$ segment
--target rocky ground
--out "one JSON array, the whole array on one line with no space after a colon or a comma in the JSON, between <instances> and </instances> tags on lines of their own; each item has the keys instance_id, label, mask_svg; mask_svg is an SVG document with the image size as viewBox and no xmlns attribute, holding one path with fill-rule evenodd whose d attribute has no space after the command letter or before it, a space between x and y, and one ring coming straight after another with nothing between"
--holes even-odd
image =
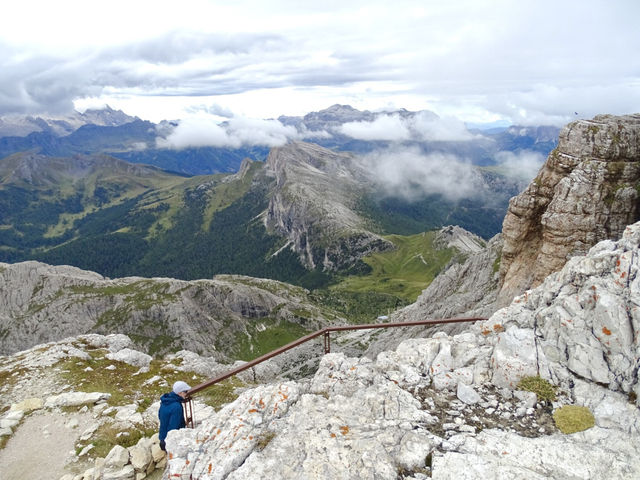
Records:
<instances>
[{"instance_id":1,"label":"rocky ground","mask_svg":"<svg viewBox=\"0 0 640 480\"><path fill-rule=\"evenodd\" d=\"M273 379L274 365L266 365L222 386L216 395L199 394L196 413L198 428L171 432L168 438L168 459L158 451L156 432L157 397L177 378L196 383L229 367L185 350L159 360L132 349L132 341L123 335L85 335L0 358L1 393L0 418L4 448L2 459L19 458L29 441L40 450L30 450L30 465L42 458L49 477L68 480L141 479L162 471L171 478L247 480L268 478L423 479L496 478L509 479L640 478L640 412L638 408L640 344L640 223L627 227L621 240L600 242L586 256L572 258L564 268L485 321L472 324L458 334L437 333L431 337L405 340L395 350L383 351L374 358L353 358L340 353L325 354L313 376L286 381ZM1 478L19 478L19 468L9 460L0 462ZM582 412L569 427L561 422L568 412ZM36 440L34 432L46 424L51 436ZM46 443L54 436L64 437L64 442ZM535 388L520 382L533 379Z\"/></svg>"},{"instance_id":2,"label":"rocky ground","mask_svg":"<svg viewBox=\"0 0 640 480\"><path fill-rule=\"evenodd\" d=\"M586 257L575 257L538 287L515 299L509 307L455 335L439 333L430 338L406 340L394 351L381 352L374 360L349 358L341 354L324 355L317 373L310 380L273 383L249 389L194 430L171 432L168 438L168 473L178 478L221 479L302 478L438 478L566 479L583 478L640 478L640 412L638 408L640 347L637 333L640 329L640 223L627 227L620 242L604 241L592 248ZM520 381L537 381L533 392Z\"/></svg>"},{"instance_id":3,"label":"rocky ground","mask_svg":"<svg viewBox=\"0 0 640 480\"><path fill-rule=\"evenodd\" d=\"M195 385L209 375L231 367L216 362L213 358L201 357L191 352L183 351L159 361L130 348L134 344L124 335L85 335L39 346L8 357L0 357L0 376L2 380L0 403L0 479L11 480L91 479L160 478L166 461L157 441L157 414L160 394L170 390L170 384L180 377ZM199 401L196 405L200 421L215 412L212 407ZM219 397L211 396L202 399L214 404L235 398L231 390ZM259 372L250 372L251 377L261 378ZM243 383L238 380L233 388Z\"/></svg>"}]
</instances>

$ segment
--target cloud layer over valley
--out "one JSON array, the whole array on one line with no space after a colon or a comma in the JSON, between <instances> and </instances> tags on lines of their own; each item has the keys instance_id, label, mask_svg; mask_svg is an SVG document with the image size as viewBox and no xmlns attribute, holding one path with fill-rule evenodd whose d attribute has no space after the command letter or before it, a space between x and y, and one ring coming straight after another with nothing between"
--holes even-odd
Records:
<instances>
[{"instance_id":1,"label":"cloud layer over valley","mask_svg":"<svg viewBox=\"0 0 640 480\"><path fill-rule=\"evenodd\" d=\"M281 146L292 140L301 138L295 127L284 125L276 120L264 120L239 117L230 118L226 122L220 123L213 117L208 115L189 116L179 122L177 126L165 137L157 137L157 147L180 149L190 147L200 147L207 146L218 147L239 148L243 146L254 146L258 145L270 147Z\"/></svg>"},{"instance_id":2,"label":"cloud layer over valley","mask_svg":"<svg viewBox=\"0 0 640 480\"><path fill-rule=\"evenodd\" d=\"M420 200L429 195L441 195L452 202L482 194L484 189L482 179L475 167L453 155L438 153L424 154L417 148L392 147L388 149L377 151L368 155L363 158L364 164L381 190L381 196L397 197L411 202Z\"/></svg>"},{"instance_id":3,"label":"cloud layer over valley","mask_svg":"<svg viewBox=\"0 0 640 480\"><path fill-rule=\"evenodd\" d=\"M344 124L337 130L343 134L356 139L373 141L377 140L398 142L407 141L463 141L472 139L473 135L467 130L463 122L451 117L442 119L430 112L422 111L412 115L402 116L398 114L382 114L372 121L350 122Z\"/></svg>"}]
</instances>

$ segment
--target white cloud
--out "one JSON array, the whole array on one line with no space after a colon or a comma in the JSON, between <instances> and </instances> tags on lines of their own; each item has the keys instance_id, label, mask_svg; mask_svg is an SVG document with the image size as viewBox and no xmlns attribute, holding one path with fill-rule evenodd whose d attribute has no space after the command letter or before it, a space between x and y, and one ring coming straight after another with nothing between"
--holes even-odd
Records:
<instances>
[{"instance_id":1,"label":"white cloud","mask_svg":"<svg viewBox=\"0 0 640 480\"><path fill-rule=\"evenodd\" d=\"M483 182L481 177L472 165L452 155L438 154L423 154L416 148L393 148L387 150L374 152L364 157L363 161L381 190L382 195L403 198L409 201L415 201L426 196L434 194L441 194L446 198L454 201L475 196L482 190Z\"/></svg>"},{"instance_id":2,"label":"white cloud","mask_svg":"<svg viewBox=\"0 0 640 480\"><path fill-rule=\"evenodd\" d=\"M446 117L440 118L425 114L425 112L420 112L411 120L412 128L419 140L434 141L466 141L475 138L467 129L463 121L450 117Z\"/></svg>"},{"instance_id":3,"label":"white cloud","mask_svg":"<svg viewBox=\"0 0 640 480\"><path fill-rule=\"evenodd\" d=\"M506 151L499 152L495 156L495 160L497 165L502 168L504 172L507 176L528 182L534 178L544 163L545 158L541 153L527 150L515 153Z\"/></svg>"},{"instance_id":4,"label":"white cloud","mask_svg":"<svg viewBox=\"0 0 640 480\"><path fill-rule=\"evenodd\" d=\"M359 140L376 141L388 141L399 142L411 140L416 141L465 141L475 138L466 128L464 122L451 117L440 118L431 112L422 111L402 116L398 114L381 114L372 121L348 122L339 127L338 131L343 134Z\"/></svg>"},{"instance_id":5,"label":"white cloud","mask_svg":"<svg viewBox=\"0 0 640 480\"><path fill-rule=\"evenodd\" d=\"M341 125L338 131L343 134L356 139L371 141L375 140L388 141L401 141L408 140L411 134L404 121L397 115L381 115L371 122L349 122Z\"/></svg>"},{"instance_id":6,"label":"white cloud","mask_svg":"<svg viewBox=\"0 0 640 480\"><path fill-rule=\"evenodd\" d=\"M295 128L291 126L285 126L276 120L264 120L239 117L234 117L221 124L212 116L204 114L200 114L182 119L174 129L164 136L159 136L156 141L158 147L180 149L190 147L200 147L204 146L238 148L242 146L264 146L273 147L283 145L292 139L298 138L298 134Z\"/></svg>"}]
</instances>

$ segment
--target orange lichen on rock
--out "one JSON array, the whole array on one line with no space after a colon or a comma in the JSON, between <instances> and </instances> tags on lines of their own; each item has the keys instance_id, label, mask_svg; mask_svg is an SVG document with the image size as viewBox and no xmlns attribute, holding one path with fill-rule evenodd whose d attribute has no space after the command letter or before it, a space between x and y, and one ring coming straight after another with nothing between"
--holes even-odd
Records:
<instances>
[{"instance_id":1,"label":"orange lichen on rock","mask_svg":"<svg viewBox=\"0 0 640 480\"><path fill-rule=\"evenodd\" d=\"M350 429L349 428L348 426L341 426L340 429L340 433L341 431L342 435L346 435L348 434Z\"/></svg>"},{"instance_id":2,"label":"orange lichen on rock","mask_svg":"<svg viewBox=\"0 0 640 480\"><path fill-rule=\"evenodd\" d=\"M603 327L602 330L602 332L606 335L611 335L612 333L607 327Z\"/></svg>"}]
</instances>

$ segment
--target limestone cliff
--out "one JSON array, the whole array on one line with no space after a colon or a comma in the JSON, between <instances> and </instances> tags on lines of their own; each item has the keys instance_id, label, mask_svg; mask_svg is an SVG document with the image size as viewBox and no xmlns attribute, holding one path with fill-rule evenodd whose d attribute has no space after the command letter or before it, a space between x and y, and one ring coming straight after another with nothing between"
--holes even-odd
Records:
<instances>
[{"instance_id":1,"label":"limestone cliff","mask_svg":"<svg viewBox=\"0 0 640 480\"><path fill-rule=\"evenodd\" d=\"M525 191L511 200L503 225L504 244L500 268L501 286L499 304L507 304L513 296L539 284L547 275L561 268L571 256L584 253L599 240L620 238L625 226L639 219L640 163L640 114L622 116L600 115L591 120L580 120L569 124L562 129L557 147L550 155L538 174Z\"/></svg>"},{"instance_id":2,"label":"limestone cliff","mask_svg":"<svg viewBox=\"0 0 640 480\"><path fill-rule=\"evenodd\" d=\"M184 281L166 278L145 278L131 277L112 280L95 273L68 266L51 266L36 262L25 262L16 264L0 264L0 354L14 352L34 345L84 333L123 333L131 335L138 347L152 353L163 353L183 348L224 358L230 355L237 358L234 346L239 338L278 327L279 322L294 323L307 330L316 330L329 322L325 313L309 301L306 290L276 281L227 275L208 280Z\"/></svg>"},{"instance_id":3,"label":"limestone cliff","mask_svg":"<svg viewBox=\"0 0 640 480\"><path fill-rule=\"evenodd\" d=\"M356 212L358 199L365 186L366 173L359 168L351 155L331 151L313 144L296 142L285 146L272 149L267 159L267 174L275 176L276 182L264 219L267 228L274 230L289 239L293 249L298 253L303 264L309 269L320 267L325 270L334 270L348 268L368 253L394 248L390 242L367 230L367 221Z\"/></svg>"}]
</instances>

